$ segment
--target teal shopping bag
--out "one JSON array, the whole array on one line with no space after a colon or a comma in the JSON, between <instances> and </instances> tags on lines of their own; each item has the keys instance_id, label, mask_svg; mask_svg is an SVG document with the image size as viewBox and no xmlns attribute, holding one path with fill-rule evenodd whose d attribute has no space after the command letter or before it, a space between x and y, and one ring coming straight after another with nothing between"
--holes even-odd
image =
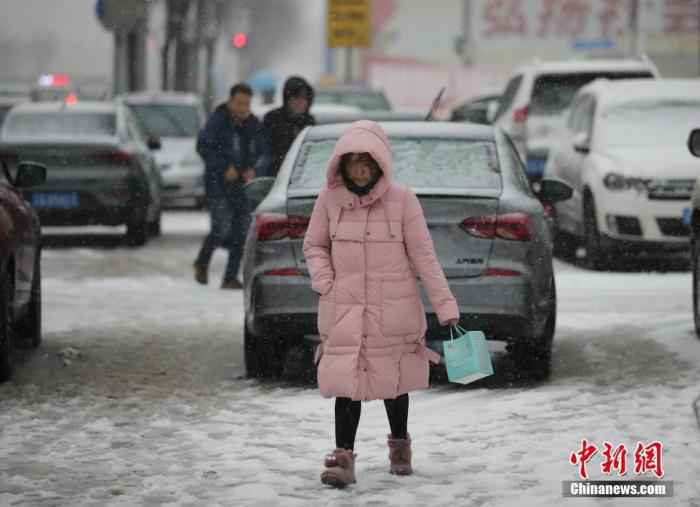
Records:
<instances>
[{"instance_id":1,"label":"teal shopping bag","mask_svg":"<svg viewBox=\"0 0 700 507\"><path fill-rule=\"evenodd\" d=\"M443 348L446 367L449 381L464 384L470 383L493 374L494 372L485 337L482 331L466 331L458 325L454 327L458 334L456 338L452 327L450 331L450 340L443 341Z\"/></svg>"}]
</instances>

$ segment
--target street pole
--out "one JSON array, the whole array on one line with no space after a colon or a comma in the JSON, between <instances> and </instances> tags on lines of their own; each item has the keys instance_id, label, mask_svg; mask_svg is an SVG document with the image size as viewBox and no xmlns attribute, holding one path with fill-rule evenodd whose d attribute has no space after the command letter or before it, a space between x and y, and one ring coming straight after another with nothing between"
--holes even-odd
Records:
<instances>
[{"instance_id":1,"label":"street pole","mask_svg":"<svg viewBox=\"0 0 700 507\"><path fill-rule=\"evenodd\" d=\"M640 17L639 0L628 0L629 20L628 35L628 52L631 57L639 57L642 55L641 44Z\"/></svg>"},{"instance_id":2,"label":"street pole","mask_svg":"<svg viewBox=\"0 0 700 507\"><path fill-rule=\"evenodd\" d=\"M114 30L114 46L113 69L113 95L117 95L126 92L128 88L128 71L127 44L128 40L127 33L121 30Z\"/></svg>"},{"instance_id":3,"label":"street pole","mask_svg":"<svg viewBox=\"0 0 700 507\"><path fill-rule=\"evenodd\" d=\"M352 83L353 79L353 47L345 47L345 65L346 63L345 72L345 80L347 84Z\"/></svg>"}]
</instances>

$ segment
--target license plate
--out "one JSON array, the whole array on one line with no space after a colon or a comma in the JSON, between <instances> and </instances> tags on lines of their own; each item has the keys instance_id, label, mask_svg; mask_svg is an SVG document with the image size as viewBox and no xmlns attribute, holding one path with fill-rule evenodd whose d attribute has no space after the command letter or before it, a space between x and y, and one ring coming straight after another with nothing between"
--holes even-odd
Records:
<instances>
[{"instance_id":1,"label":"license plate","mask_svg":"<svg viewBox=\"0 0 700 507\"><path fill-rule=\"evenodd\" d=\"M682 223L685 225L690 225L691 217L691 208L684 208L683 210L682 219Z\"/></svg>"},{"instance_id":2,"label":"license plate","mask_svg":"<svg viewBox=\"0 0 700 507\"><path fill-rule=\"evenodd\" d=\"M38 208L69 209L76 208L79 206L79 194L76 192L46 192L42 193L36 193L32 194L32 205Z\"/></svg>"}]
</instances>

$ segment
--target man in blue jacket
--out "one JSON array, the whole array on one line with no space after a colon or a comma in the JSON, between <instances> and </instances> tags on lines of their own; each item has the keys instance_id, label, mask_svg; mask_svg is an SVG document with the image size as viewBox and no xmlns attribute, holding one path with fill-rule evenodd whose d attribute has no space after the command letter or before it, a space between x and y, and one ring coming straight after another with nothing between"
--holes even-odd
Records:
<instances>
[{"instance_id":1,"label":"man in blue jacket","mask_svg":"<svg viewBox=\"0 0 700 507\"><path fill-rule=\"evenodd\" d=\"M239 83L232 87L228 101L218 106L198 136L197 150L205 163L205 187L207 202L211 218L211 229L204 241L194 265L195 280L201 284L208 284L208 267L214 251L219 246L228 247L229 257L221 288L238 289L242 288L237 276L249 221L250 207L243 187L257 175L264 175L270 160L260 121L249 111L253 91L247 84Z\"/></svg>"}]
</instances>

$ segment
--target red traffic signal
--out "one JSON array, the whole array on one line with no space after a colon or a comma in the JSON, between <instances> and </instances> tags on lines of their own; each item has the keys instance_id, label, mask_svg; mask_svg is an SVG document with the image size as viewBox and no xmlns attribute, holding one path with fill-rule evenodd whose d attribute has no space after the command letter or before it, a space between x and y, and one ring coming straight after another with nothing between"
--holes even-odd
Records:
<instances>
[{"instance_id":1,"label":"red traffic signal","mask_svg":"<svg viewBox=\"0 0 700 507\"><path fill-rule=\"evenodd\" d=\"M246 47L248 43L248 38L247 34L243 32L239 32L234 35L231 39L231 43L233 47L237 49L241 49Z\"/></svg>"}]
</instances>

